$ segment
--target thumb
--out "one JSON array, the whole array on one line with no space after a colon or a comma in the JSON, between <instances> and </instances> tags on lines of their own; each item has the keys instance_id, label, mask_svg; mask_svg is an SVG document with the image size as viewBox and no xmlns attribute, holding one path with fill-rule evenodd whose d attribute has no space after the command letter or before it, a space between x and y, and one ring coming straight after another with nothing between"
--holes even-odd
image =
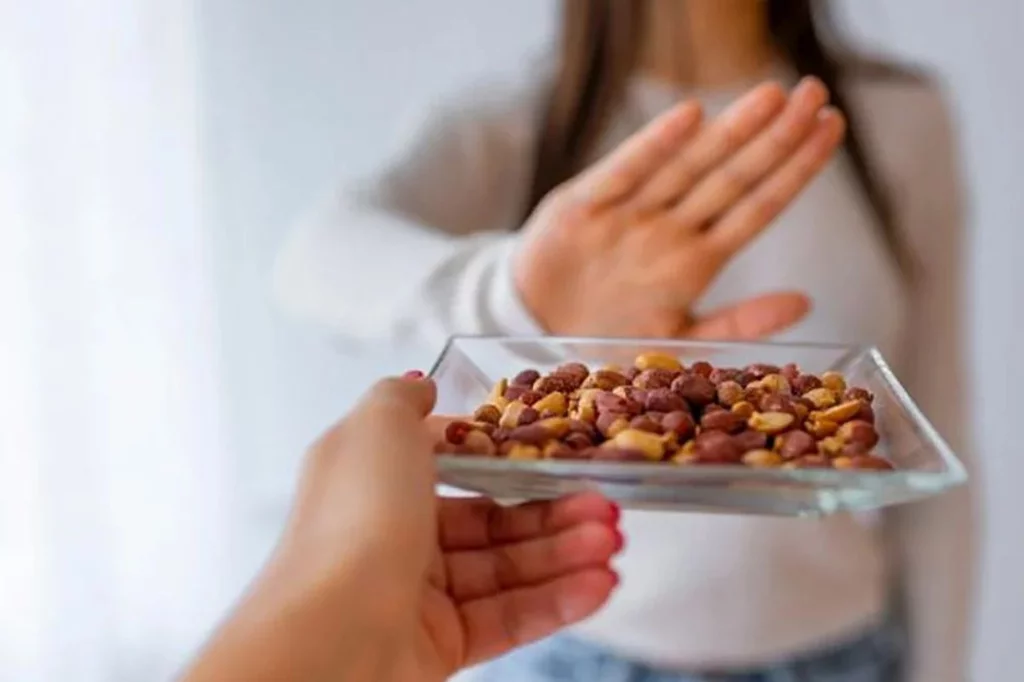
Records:
<instances>
[{"instance_id":1,"label":"thumb","mask_svg":"<svg viewBox=\"0 0 1024 682\"><path fill-rule=\"evenodd\" d=\"M436 385L418 373L404 377L383 379L367 391L355 407L320 438L308 454L283 551L335 561L338 556L373 556L378 571L399 569L412 572L423 571L436 536L434 443L426 420L435 403Z\"/></svg>"},{"instance_id":2,"label":"thumb","mask_svg":"<svg viewBox=\"0 0 1024 682\"><path fill-rule=\"evenodd\" d=\"M381 468L397 468L408 473L407 468L432 467L432 459L418 457L421 451L432 452L433 442L426 421L436 403L436 387L433 381L416 372L397 378L388 378L377 382L361 399L351 414L344 419L342 428L346 433L347 443L351 448L347 454L357 461L352 466L372 476L377 476Z\"/></svg>"},{"instance_id":3,"label":"thumb","mask_svg":"<svg viewBox=\"0 0 1024 682\"><path fill-rule=\"evenodd\" d=\"M308 518L311 512L303 513L304 509L326 507L332 517L361 519L372 537L380 536L383 527L392 531L397 527L414 526L409 516L428 518L433 505L435 473L433 450L434 439L427 424L427 417L435 405L436 389L434 382L417 373L400 378L384 378L368 390L353 409L327 432L314 447L308 461L298 501L299 517Z\"/></svg>"},{"instance_id":4,"label":"thumb","mask_svg":"<svg viewBox=\"0 0 1024 682\"><path fill-rule=\"evenodd\" d=\"M431 458L419 455L432 452L433 441L425 421L436 401L436 385L417 371L398 378L393 377L378 381L362 396L354 408L325 434L314 448L314 460L311 464L322 476L325 469L341 468L346 481L362 480L361 484L385 488L398 485L410 476L433 476L427 471L432 465Z\"/></svg>"},{"instance_id":5,"label":"thumb","mask_svg":"<svg viewBox=\"0 0 1024 682\"><path fill-rule=\"evenodd\" d=\"M358 410L365 413L398 419L411 419L419 422L426 418L432 411L436 402L436 387L433 381L423 376L419 371L407 373L400 378L388 378L377 382L361 399Z\"/></svg>"},{"instance_id":6,"label":"thumb","mask_svg":"<svg viewBox=\"0 0 1024 682\"><path fill-rule=\"evenodd\" d=\"M811 301L805 294L797 292L778 292L755 297L711 312L699 318L686 334L688 338L711 340L756 340L782 331L800 321L811 309Z\"/></svg>"}]
</instances>

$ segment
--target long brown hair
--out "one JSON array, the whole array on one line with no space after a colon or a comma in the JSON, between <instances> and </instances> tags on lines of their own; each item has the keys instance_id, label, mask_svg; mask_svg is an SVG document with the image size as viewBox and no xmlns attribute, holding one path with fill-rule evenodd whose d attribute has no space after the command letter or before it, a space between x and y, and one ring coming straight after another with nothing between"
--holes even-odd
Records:
<instances>
[{"instance_id":1,"label":"long brown hair","mask_svg":"<svg viewBox=\"0 0 1024 682\"><path fill-rule=\"evenodd\" d=\"M535 156L535 165L527 208L530 212L548 192L581 170L615 109L620 103L636 63L643 26L645 0L562 0L562 13L559 64L544 115ZM765 0L769 29L775 46L799 74L819 77L831 94L831 101L848 119L844 151L855 182L873 212L879 232L895 262L908 277L911 264L896 225L889 197L866 154L856 112L849 107L843 86L845 77L853 67L867 67L878 77L921 79L917 71L892 65L842 60L825 46L820 30L829 26L826 11L816 24L815 9L822 10L823 3L812 0Z\"/></svg>"}]
</instances>

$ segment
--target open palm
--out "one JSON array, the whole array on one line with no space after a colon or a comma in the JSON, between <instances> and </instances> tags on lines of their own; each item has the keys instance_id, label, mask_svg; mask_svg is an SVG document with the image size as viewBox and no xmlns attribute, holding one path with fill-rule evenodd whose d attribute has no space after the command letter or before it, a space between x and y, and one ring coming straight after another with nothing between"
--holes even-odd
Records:
<instances>
[{"instance_id":1,"label":"open palm","mask_svg":"<svg viewBox=\"0 0 1024 682\"><path fill-rule=\"evenodd\" d=\"M445 680L459 670L546 636L595 612L606 600L619 580L607 564L623 543L617 528L619 509L598 495L587 493L554 501L504 507L484 499L438 499L438 548L423 586L419 609L406 631L413 640L398 648L404 658L398 666L396 679Z\"/></svg>"}]
</instances>

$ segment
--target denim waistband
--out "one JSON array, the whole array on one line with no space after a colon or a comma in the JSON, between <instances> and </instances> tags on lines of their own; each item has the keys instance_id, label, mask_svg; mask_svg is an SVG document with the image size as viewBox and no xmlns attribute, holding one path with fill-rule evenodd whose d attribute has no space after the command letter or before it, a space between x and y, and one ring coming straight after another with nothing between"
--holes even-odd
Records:
<instances>
[{"instance_id":1,"label":"denim waistband","mask_svg":"<svg viewBox=\"0 0 1024 682\"><path fill-rule=\"evenodd\" d=\"M773 664L750 670L680 672L660 669L635 661L624 659L595 644L565 635L554 637L514 653L488 666L480 679L490 682L522 681L549 682L573 682L577 680L589 682L892 682L899 680L905 645L904 629L895 623L887 622L848 640Z\"/></svg>"}]
</instances>

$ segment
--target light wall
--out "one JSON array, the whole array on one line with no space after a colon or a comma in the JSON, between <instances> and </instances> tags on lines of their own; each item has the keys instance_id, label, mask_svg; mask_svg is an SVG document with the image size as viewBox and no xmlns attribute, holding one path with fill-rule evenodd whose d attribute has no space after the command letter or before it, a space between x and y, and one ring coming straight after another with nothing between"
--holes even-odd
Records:
<instances>
[{"instance_id":1,"label":"light wall","mask_svg":"<svg viewBox=\"0 0 1024 682\"><path fill-rule=\"evenodd\" d=\"M493 70L515 68L544 44L550 32L553 0L486 3L470 0L376 0L367 3L338 0L221 0L202 4L205 147L210 156L209 210L214 225L233 443L252 526L246 567L260 556L278 526L297 457L308 440L379 373L427 365L428 356L345 357L313 334L277 317L268 302L268 270L288 223L335 181L370 166L387 147L388 136L403 116L469 79ZM985 505L988 523L983 601L975 680L995 680L1001 664L1015 659L1024 627L1024 533L1019 530L1017 499L1024 474L1014 385L1024 383L1024 360L1013 350L1023 337L1021 306L1013 301L1022 284L1013 264L1023 251L1019 224L1024 216L1024 135L1018 122L1024 120L1019 33L1024 24L1024 8L1015 0L972 3L949 0L863 0L844 4L853 31L869 45L934 64L948 77L961 119L964 163L972 191L974 358L979 387L979 436L986 469Z\"/></svg>"}]
</instances>

